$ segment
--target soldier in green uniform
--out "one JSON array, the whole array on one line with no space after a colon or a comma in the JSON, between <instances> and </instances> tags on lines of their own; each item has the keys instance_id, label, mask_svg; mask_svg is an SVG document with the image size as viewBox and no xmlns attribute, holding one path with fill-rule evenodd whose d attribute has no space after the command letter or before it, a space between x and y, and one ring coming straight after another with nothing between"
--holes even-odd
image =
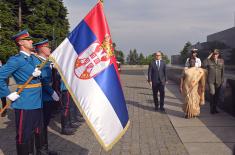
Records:
<instances>
[{"instance_id":1,"label":"soldier in green uniform","mask_svg":"<svg viewBox=\"0 0 235 155\"><path fill-rule=\"evenodd\" d=\"M219 100L220 90L224 80L224 61L220 56L220 51L217 49L216 48L204 62L203 65L206 70L207 68L208 74L207 79L209 87L210 99L210 113L213 114L218 113L218 111L216 107Z\"/></svg>"}]
</instances>

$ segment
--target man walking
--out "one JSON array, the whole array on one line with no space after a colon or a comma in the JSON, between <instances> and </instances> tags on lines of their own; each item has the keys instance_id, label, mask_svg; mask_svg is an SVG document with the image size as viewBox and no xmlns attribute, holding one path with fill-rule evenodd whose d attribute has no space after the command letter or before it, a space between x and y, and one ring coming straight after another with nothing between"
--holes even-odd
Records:
<instances>
[{"instance_id":1,"label":"man walking","mask_svg":"<svg viewBox=\"0 0 235 155\"><path fill-rule=\"evenodd\" d=\"M158 96L158 92L160 92L160 111L165 111L164 106L165 89L165 85L167 80L166 71L166 65L164 61L162 59L162 53L159 51L155 53L155 60L150 63L148 70L148 81L152 88L154 101L155 105L155 110L157 111L159 107Z\"/></svg>"},{"instance_id":2,"label":"man walking","mask_svg":"<svg viewBox=\"0 0 235 155\"><path fill-rule=\"evenodd\" d=\"M220 90L224 80L224 61L221 57L220 59L220 53L218 49L215 49L206 60L205 60L203 65L206 70L207 68L208 74L207 79L209 87L210 99L210 113L213 114L218 113L218 111L216 107L219 100Z\"/></svg>"}]
</instances>

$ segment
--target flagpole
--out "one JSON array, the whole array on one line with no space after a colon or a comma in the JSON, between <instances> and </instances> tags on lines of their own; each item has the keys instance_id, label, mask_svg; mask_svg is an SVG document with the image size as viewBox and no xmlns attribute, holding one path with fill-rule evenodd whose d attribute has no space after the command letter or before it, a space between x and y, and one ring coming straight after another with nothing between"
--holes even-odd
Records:
<instances>
[{"instance_id":1,"label":"flagpole","mask_svg":"<svg viewBox=\"0 0 235 155\"><path fill-rule=\"evenodd\" d=\"M17 94L19 95L24 89L32 80L34 77L35 76L30 76L29 78L24 84L18 91ZM12 102L10 101L11 102L7 102L7 104L0 110L0 114L1 114L10 106ZM46 64L49 60L49 58L47 58L43 63L39 64L38 69L41 70Z\"/></svg>"}]
</instances>

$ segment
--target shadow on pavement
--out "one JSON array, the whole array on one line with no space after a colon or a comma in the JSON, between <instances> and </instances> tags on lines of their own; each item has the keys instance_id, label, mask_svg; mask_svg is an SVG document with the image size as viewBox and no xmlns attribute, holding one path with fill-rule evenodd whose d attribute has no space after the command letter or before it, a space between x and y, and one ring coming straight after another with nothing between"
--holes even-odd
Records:
<instances>
[{"instance_id":1,"label":"shadow on pavement","mask_svg":"<svg viewBox=\"0 0 235 155\"><path fill-rule=\"evenodd\" d=\"M176 102L165 101L165 103L163 104L171 106L180 107L180 108L183 107L179 104L174 103ZM168 98L167 96L166 100Z\"/></svg>"},{"instance_id":2,"label":"shadow on pavement","mask_svg":"<svg viewBox=\"0 0 235 155\"><path fill-rule=\"evenodd\" d=\"M207 105L205 105L201 107L201 113L199 117L197 117L208 129L228 147L229 147L232 151L234 146L235 148L235 131L234 133L235 128L234 123L233 124L229 124L229 122L235 122L234 121L234 117L233 117L220 109L220 113L218 114L211 115L209 111L209 106ZM174 86L169 86L168 88L170 92L171 92L177 97L179 97L175 99L179 100L183 103L184 102L182 97L180 93L178 92L176 87ZM168 112L170 116L171 115L182 118L184 117L184 115L183 111L178 111L167 108L167 114ZM166 100L165 104L167 104L171 106L180 107L182 106L182 104L175 102L177 103L171 102L167 102ZM208 102L205 104L209 104Z\"/></svg>"},{"instance_id":3,"label":"shadow on pavement","mask_svg":"<svg viewBox=\"0 0 235 155\"><path fill-rule=\"evenodd\" d=\"M154 108L154 106L146 106L134 101L126 100L126 104L132 105L136 107L142 108L142 109L150 111L155 111Z\"/></svg>"},{"instance_id":4,"label":"shadow on pavement","mask_svg":"<svg viewBox=\"0 0 235 155\"><path fill-rule=\"evenodd\" d=\"M140 89L145 89L149 90L150 88L143 87L131 86L126 86L127 88Z\"/></svg>"},{"instance_id":5,"label":"shadow on pavement","mask_svg":"<svg viewBox=\"0 0 235 155\"><path fill-rule=\"evenodd\" d=\"M14 111L9 109L8 110L7 114L8 114L7 118L1 118L0 123L0 155L2 150L3 155L16 155L16 151L15 138L16 135L15 130L15 124ZM54 133L50 132L48 132L49 136L48 135L49 143L49 148L53 150L58 152L61 155L83 155L87 155L89 151L87 149L80 146L72 142L67 140L60 136ZM56 132L58 130L57 128Z\"/></svg>"},{"instance_id":6,"label":"shadow on pavement","mask_svg":"<svg viewBox=\"0 0 235 155\"><path fill-rule=\"evenodd\" d=\"M152 93L142 93L142 92L138 94L143 95L153 96Z\"/></svg>"},{"instance_id":7,"label":"shadow on pavement","mask_svg":"<svg viewBox=\"0 0 235 155\"><path fill-rule=\"evenodd\" d=\"M144 75L143 70L121 70L120 74L127 75L143 75L143 73Z\"/></svg>"}]
</instances>

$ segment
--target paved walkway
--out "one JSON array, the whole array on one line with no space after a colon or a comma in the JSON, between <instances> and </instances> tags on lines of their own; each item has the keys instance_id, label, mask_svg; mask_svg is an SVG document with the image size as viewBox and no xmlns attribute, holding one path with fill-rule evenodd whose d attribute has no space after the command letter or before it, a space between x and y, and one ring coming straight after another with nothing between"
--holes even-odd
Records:
<instances>
[{"instance_id":1,"label":"paved walkway","mask_svg":"<svg viewBox=\"0 0 235 155\"><path fill-rule=\"evenodd\" d=\"M208 113L206 106L200 119L193 119L187 120L183 118L183 114L180 107L181 101L178 93L177 86L172 83L168 84L166 92L166 101L165 101L167 113L154 112L152 93L142 70L130 69L132 70L123 70L121 75L122 83L130 117L131 124L127 132L119 142L115 145L111 151L105 152L98 143L85 122L81 125L75 135L69 136L60 135L60 131L59 116L57 116L50 122L49 137L49 144L50 148L57 151L62 155L76 155L119 154L127 155L130 154L140 154L145 155L149 154L156 155L177 155L198 154L217 154L221 152L207 151L216 148L218 151L222 149L222 154L231 154L231 149L235 142L234 129L234 118L224 113L211 117ZM15 155L15 143L14 138L15 134L14 127L14 117L13 113L10 109L7 118L0 118L0 154L5 155ZM219 127L223 125L227 127L227 131ZM214 122L218 127L209 126ZM218 120L222 124L217 124ZM200 152L201 148L203 151Z\"/></svg>"}]
</instances>

